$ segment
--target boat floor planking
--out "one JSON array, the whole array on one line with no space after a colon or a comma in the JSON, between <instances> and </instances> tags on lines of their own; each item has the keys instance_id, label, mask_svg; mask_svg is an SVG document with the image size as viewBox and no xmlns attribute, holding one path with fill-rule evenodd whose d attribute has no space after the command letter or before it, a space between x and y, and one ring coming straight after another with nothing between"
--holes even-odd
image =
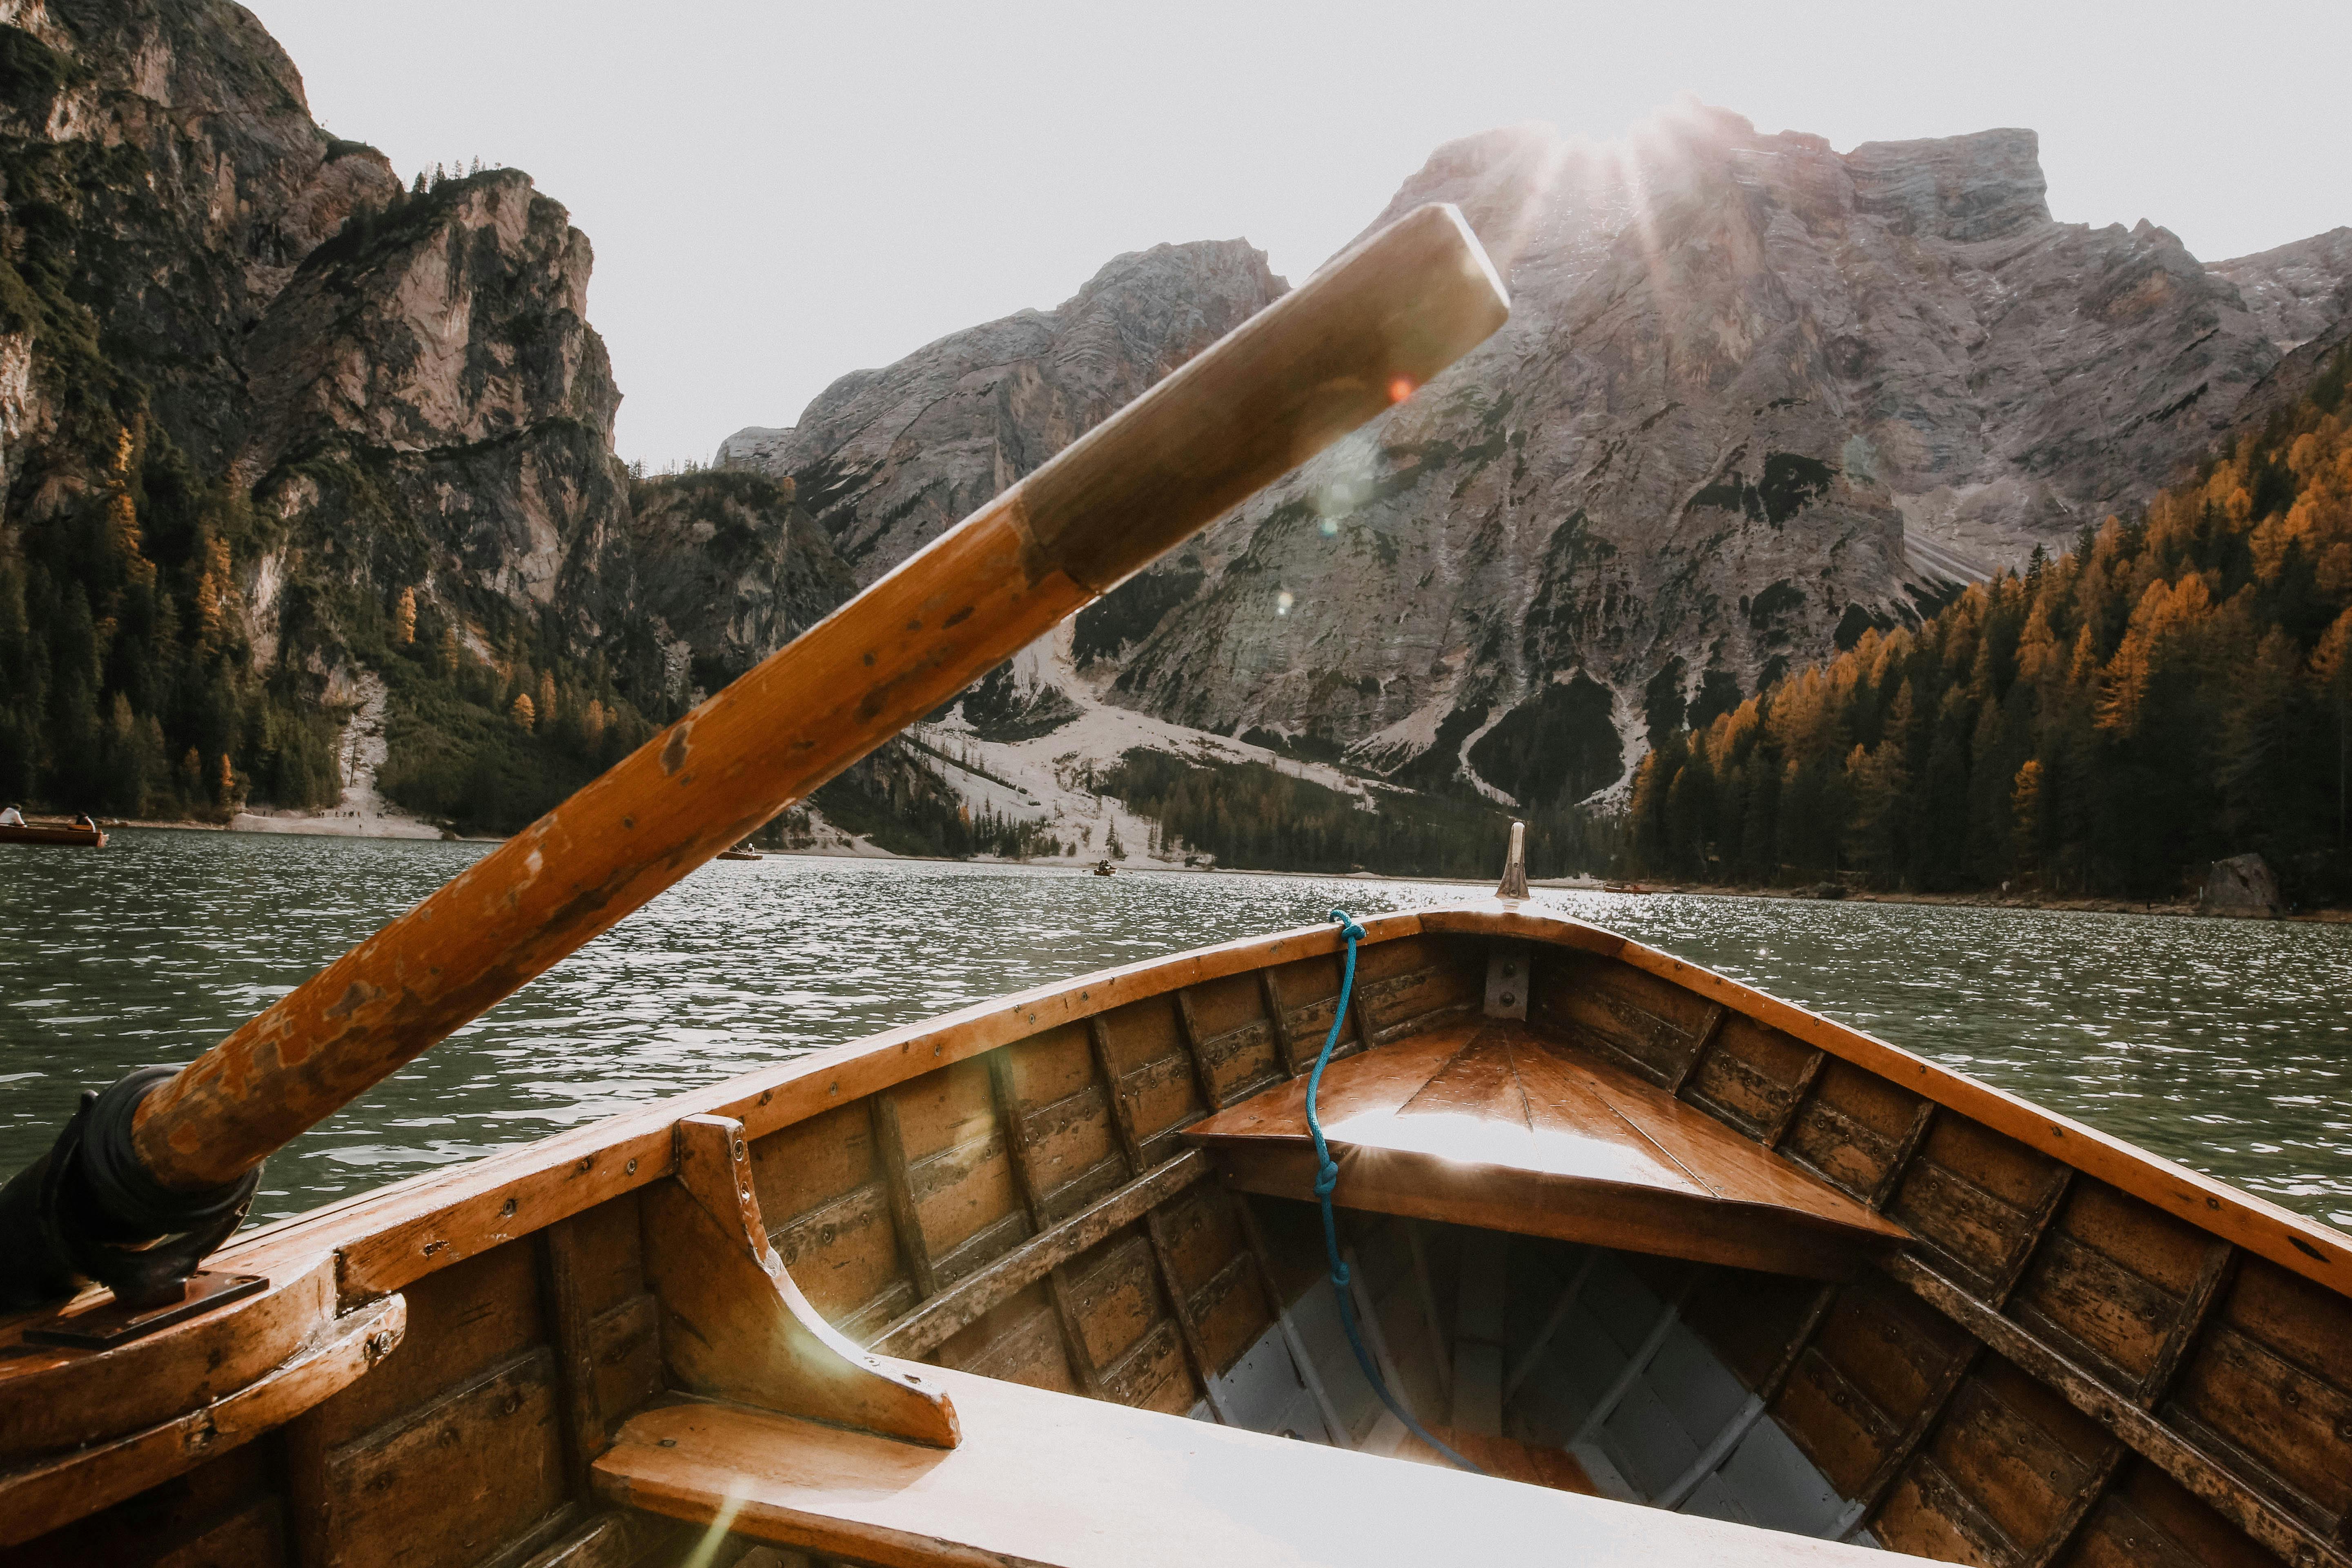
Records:
<instances>
[{"instance_id":1,"label":"boat floor planking","mask_svg":"<svg viewBox=\"0 0 2352 1568\"><path fill-rule=\"evenodd\" d=\"M1418 1414L1540 1485L1517 1486L1436 1471L1370 1393L1340 1334L1313 1205L1239 1191L1187 1137L1283 1099L1329 1029L1341 968L1333 931L1286 932L1080 978L723 1083L519 1151L264 1228L224 1250L214 1268L272 1276L270 1292L102 1353L25 1346L22 1319L0 1328L0 1402L101 1365L116 1387L170 1386L161 1402L235 1395L163 1376L236 1323L270 1321L288 1346L384 1345L331 1392L320 1378L263 1420L124 1408L139 1432L74 1431L83 1451L0 1441L0 1525L9 1563L635 1563L680 1561L728 1505L717 1468L771 1477L792 1442L848 1454L880 1442L938 1485L825 1500L787 1474L713 1560L945 1563L1042 1542L1074 1563L1102 1543L1038 1535L1062 1521L956 1488L1008 1466L1069 1518L1119 1495L1129 1541L1216 1539L1242 1561L1401 1561L1411 1528L1351 1546L1391 1496L1445 1500L1448 1556L1511 1544L1488 1526L1535 1519L1666 1556L1711 1531L1758 1525L1731 1555L1838 1555L1836 1539L1981 1564L2344 1563L2352 1490L2352 1317L2345 1237L1842 1026L1595 928L1492 905L1370 920L1334 1079L1484 1027L1497 953L1531 956L1524 1027L1541 1047L1694 1113L1900 1236L1893 1256L1843 1282L1636 1248L1343 1208L1365 1336L1391 1384ZM724 1247L754 1261L731 1289L770 1301L732 1334L800 1331L812 1357L946 1394L961 1425L957 1446L858 1437L823 1419L684 1397L710 1377L687 1346ZM1279 1521L1185 1489L1183 1467L1113 1461L1144 1452L1188 1455L1286 1503ZM718 1449L664 1448L652 1426L709 1415ZM1045 1466L1045 1430L1089 1436ZM662 1261L688 1245L711 1247L709 1269Z\"/></svg>"}]
</instances>

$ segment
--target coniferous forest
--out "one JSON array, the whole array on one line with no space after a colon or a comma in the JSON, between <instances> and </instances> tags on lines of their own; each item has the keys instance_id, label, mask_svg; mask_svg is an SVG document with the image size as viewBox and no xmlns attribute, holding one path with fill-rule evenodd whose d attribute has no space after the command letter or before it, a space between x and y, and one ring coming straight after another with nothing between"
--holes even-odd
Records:
<instances>
[{"instance_id":1,"label":"coniferous forest","mask_svg":"<svg viewBox=\"0 0 2352 1568\"><path fill-rule=\"evenodd\" d=\"M2214 858L2259 851L2296 902L2337 901L2352 885L2346 839L2352 776L2352 418L2345 356L2297 405L2150 503L2144 516L2086 528L2073 548L1971 588L1918 627L1871 632L1828 664L1804 669L1700 728L1669 733L1640 766L1631 804L1630 854L1643 874L1715 882L1783 884L1834 878L1874 888L1929 892L2021 887L2052 897L2165 898L2181 894Z\"/></svg>"}]
</instances>

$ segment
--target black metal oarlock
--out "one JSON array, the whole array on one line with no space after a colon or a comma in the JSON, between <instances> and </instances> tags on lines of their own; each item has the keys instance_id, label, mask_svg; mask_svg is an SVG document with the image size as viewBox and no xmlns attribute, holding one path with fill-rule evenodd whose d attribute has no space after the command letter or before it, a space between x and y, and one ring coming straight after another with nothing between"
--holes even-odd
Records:
<instances>
[{"instance_id":1,"label":"black metal oarlock","mask_svg":"<svg viewBox=\"0 0 2352 1568\"><path fill-rule=\"evenodd\" d=\"M138 1102L179 1069L154 1066L134 1070L102 1091L85 1091L75 1113L49 1152L0 1187L0 1310L16 1310L58 1300L93 1282L108 1286L122 1307L144 1320L189 1298L188 1284L199 1263L240 1226L260 1186L258 1163L230 1183L200 1191L174 1191L157 1184L137 1159L130 1136Z\"/></svg>"}]
</instances>

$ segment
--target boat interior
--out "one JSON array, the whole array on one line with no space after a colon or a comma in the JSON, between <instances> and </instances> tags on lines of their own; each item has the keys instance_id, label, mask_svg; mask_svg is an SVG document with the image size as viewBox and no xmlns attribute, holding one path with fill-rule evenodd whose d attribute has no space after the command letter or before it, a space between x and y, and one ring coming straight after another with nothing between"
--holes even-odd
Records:
<instances>
[{"instance_id":1,"label":"boat interior","mask_svg":"<svg viewBox=\"0 0 2352 1568\"><path fill-rule=\"evenodd\" d=\"M1339 1008L1346 952L1331 929L1295 931L1086 977L804 1058L506 1155L250 1233L214 1262L285 1306L284 1354L211 1388L206 1428L157 1391L148 1426L108 1434L48 1429L0 1440L9 1562L570 1564L1422 1562L1579 1544L1580 1563L1815 1562L1872 1548L1979 1564L2352 1563L2352 1250L2334 1233L1851 1030L1602 931L1496 904L1370 920L1318 1109L1339 1173L1331 1201L1362 1353L1350 1345L1327 1256L1305 1084ZM21 1377L111 1354L202 1331L202 1319L110 1351L42 1350L19 1321L0 1336ZM1467 1475L1413 1435L1374 1390L1365 1362L1419 1425L1484 1473ZM236 1400L302 1384L236 1417Z\"/></svg>"}]
</instances>

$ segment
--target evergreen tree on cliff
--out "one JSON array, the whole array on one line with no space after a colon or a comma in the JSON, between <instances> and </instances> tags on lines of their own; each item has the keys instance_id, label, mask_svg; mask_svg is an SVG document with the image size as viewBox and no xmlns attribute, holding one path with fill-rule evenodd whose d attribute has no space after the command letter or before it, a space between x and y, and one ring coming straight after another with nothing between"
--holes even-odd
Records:
<instances>
[{"instance_id":1,"label":"evergreen tree on cliff","mask_svg":"<svg viewBox=\"0 0 2352 1568\"><path fill-rule=\"evenodd\" d=\"M2153 500L2143 517L2085 529L2074 549L1973 587L1916 630L1866 633L1848 654L1801 672L1696 731L1675 731L1641 763L1631 803L1633 858L1650 874L1771 884L1847 875L1878 886L1935 891L2021 883L2056 895L2172 897L2208 859L2252 849L2266 856L2302 901L2341 898L2352 884L2347 802L2352 793L2352 354L2345 354L2302 401Z\"/></svg>"}]
</instances>

